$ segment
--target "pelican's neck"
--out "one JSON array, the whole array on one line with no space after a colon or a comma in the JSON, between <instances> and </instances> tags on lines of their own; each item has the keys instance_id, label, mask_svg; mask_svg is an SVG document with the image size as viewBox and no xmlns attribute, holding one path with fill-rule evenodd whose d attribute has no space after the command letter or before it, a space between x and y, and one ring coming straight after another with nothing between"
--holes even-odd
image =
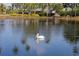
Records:
<instances>
[{"instance_id":1,"label":"pelican's neck","mask_svg":"<svg viewBox=\"0 0 79 59\"><path fill-rule=\"evenodd\" d=\"M39 34L38 32L36 36L37 36L38 38Z\"/></svg>"}]
</instances>

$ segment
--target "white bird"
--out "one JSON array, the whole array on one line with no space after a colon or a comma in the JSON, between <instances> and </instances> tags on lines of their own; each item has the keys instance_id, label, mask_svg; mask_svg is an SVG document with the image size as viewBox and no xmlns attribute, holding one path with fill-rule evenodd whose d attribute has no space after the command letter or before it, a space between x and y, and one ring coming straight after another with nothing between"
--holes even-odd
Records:
<instances>
[{"instance_id":1,"label":"white bird","mask_svg":"<svg viewBox=\"0 0 79 59\"><path fill-rule=\"evenodd\" d=\"M45 37L43 35L39 35L39 33L36 34L36 39L39 40L45 40Z\"/></svg>"}]
</instances>

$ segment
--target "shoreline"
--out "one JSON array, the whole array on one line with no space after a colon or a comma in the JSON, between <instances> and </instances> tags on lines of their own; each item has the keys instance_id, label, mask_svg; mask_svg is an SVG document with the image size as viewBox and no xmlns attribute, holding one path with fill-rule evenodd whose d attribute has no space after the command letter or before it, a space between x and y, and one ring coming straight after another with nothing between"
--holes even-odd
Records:
<instances>
[{"instance_id":1,"label":"shoreline","mask_svg":"<svg viewBox=\"0 0 79 59\"><path fill-rule=\"evenodd\" d=\"M16 16L4 15L0 15L0 20L3 19L3 20L8 19L53 19L53 15L52 17L40 16L27 16L29 17L25 16ZM55 19L58 19L64 21L79 21L79 16L73 16L75 17L69 16L55 16Z\"/></svg>"}]
</instances>

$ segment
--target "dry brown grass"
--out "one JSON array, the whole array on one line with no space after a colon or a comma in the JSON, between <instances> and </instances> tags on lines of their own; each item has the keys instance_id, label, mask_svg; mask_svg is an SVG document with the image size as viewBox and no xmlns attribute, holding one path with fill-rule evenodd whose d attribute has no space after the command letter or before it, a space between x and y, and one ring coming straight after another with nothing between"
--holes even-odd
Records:
<instances>
[{"instance_id":1,"label":"dry brown grass","mask_svg":"<svg viewBox=\"0 0 79 59\"><path fill-rule=\"evenodd\" d=\"M8 19L53 19L53 17L44 17L46 16L38 17L31 17L19 16L14 16L4 15L0 15L0 19L5 19L3 20ZM70 16L58 16L60 17L55 17L55 19L59 19L65 21L69 21L67 20L72 21L79 21L79 16L72 17Z\"/></svg>"}]
</instances>

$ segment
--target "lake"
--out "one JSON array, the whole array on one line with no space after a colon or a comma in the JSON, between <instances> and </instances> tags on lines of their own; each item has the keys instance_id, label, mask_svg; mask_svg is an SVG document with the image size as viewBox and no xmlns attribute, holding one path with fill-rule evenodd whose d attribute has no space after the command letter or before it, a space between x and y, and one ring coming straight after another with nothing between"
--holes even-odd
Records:
<instances>
[{"instance_id":1,"label":"lake","mask_svg":"<svg viewBox=\"0 0 79 59\"><path fill-rule=\"evenodd\" d=\"M59 22L55 23L51 21L48 22L48 18L47 21L42 21L42 19L40 20L41 19L37 20L39 19L34 20L30 19L31 20L25 19L16 19L18 20L12 19L7 19L1 20L0 18L0 55L3 56L17 56L15 55L22 56L66 56L79 55L79 23L77 22L72 21L66 22ZM38 33L43 36L45 37L45 39L40 41L39 39L37 43L36 34Z\"/></svg>"}]
</instances>

